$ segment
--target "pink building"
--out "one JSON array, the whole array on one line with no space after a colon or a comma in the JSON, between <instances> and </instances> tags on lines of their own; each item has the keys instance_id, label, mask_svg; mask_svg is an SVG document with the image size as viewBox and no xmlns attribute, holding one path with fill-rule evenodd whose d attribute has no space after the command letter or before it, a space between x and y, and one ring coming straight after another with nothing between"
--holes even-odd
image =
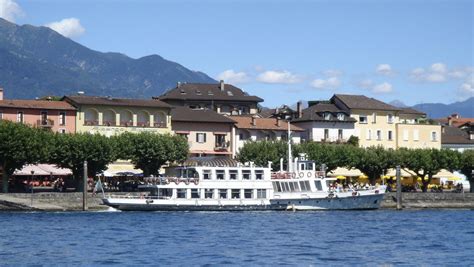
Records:
<instances>
[{"instance_id":1,"label":"pink building","mask_svg":"<svg viewBox=\"0 0 474 267\"><path fill-rule=\"evenodd\" d=\"M68 103L64 101L38 100L3 100L3 89L0 87L0 119L12 121L27 124L31 126L50 129L54 132L69 133L74 133L76 129L75 125L76 109Z\"/></svg>"}]
</instances>

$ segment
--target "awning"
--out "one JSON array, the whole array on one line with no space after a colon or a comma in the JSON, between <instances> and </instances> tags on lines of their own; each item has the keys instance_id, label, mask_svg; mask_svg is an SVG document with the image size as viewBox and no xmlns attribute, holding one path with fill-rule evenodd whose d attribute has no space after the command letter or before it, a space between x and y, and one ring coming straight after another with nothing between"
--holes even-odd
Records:
<instances>
[{"instance_id":1,"label":"awning","mask_svg":"<svg viewBox=\"0 0 474 267\"><path fill-rule=\"evenodd\" d=\"M409 170L402 168L401 169L401 177L411 177L416 176L416 174ZM386 176L395 177L396 175L396 169L392 169L394 168L387 170Z\"/></svg>"},{"instance_id":2,"label":"awning","mask_svg":"<svg viewBox=\"0 0 474 267\"><path fill-rule=\"evenodd\" d=\"M119 161L121 162L116 162L112 163L107 166L108 167L102 174L107 177L122 176L139 176L143 174L143 171L134 167L134 165L129 162L125 161Z\"/></svg>"},{"instance_id":3,"label":"awning","mask_svg":"<svg viewBox=\"0 0 474 267\"><path fill-rule=\"evenodd\" d=\"M448 171L448 170L443 169L435 175L433 175L433 178L449 178L455 176L453 173Z\"/></svg>"},{"instance_id":4,"label":"awning","mask_svg":"<svg viewBox=\"0 0 474 267\"><path fill-rule=\"evenodd\" d=\"M350 169L338 167L334 170L328 173L328 176L334 177L335 176L355 177L358 177L364 174L359 170L357 169Z\"/></svg>"},{"instance_id":5,"label":"awning","mask_svg":"<svg viewBox=\"0 0 474 267\"><path fill-rule=\"evenodd\" d=\"M60 176L65 176L72 175L72 171L69 169L60 168L55 165L47 164L39 164L35 165L27 165L23 166L23 168L19 170L16 170L13 175L20 176L31 176L33 171L33 175L38 176L45 176L49 175Z\"/></svg>"}]
</instances>

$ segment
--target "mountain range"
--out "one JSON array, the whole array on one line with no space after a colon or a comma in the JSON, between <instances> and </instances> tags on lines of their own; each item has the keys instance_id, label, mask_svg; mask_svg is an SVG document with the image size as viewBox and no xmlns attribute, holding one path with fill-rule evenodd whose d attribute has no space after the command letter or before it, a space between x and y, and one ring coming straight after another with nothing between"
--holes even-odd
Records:
<instances>
[{"instance_id":1,"label":"mountain range","mask_svg":"<svg viewBox=\"0 0 474 267\"><path fill-rule=\"evenodd\" d=\"M462 117L467 118L474 118L474 96L465 100L449 104L435 103L428 103L418 104L411 107L415 109L426 113L429 118L444 118L454 113L458 114ZM398 107L408 107L400 101L396 100L389 103Z\"/></svg>"},{"instance_id":2,"label":"mountain range","mask_svg":"<svg viewBox=\"0 0 474 267\"><path fill-rule=\"evenodd\" d=\"M207 83L216 81L204 73L190 70L179 64L165 59L158 55L152 55L134 59L119 53L104 53L92 50L46 27L38 27L30 25L24 25L20 26L0 18L0 87L5 88L5 98L21 98L25 99L51 95L61 96L83 91L90 95L100 95L105 96L145 98L162 94L164 90L174 87L177 82L192 82Z\"/></svg>"}]
</instances>

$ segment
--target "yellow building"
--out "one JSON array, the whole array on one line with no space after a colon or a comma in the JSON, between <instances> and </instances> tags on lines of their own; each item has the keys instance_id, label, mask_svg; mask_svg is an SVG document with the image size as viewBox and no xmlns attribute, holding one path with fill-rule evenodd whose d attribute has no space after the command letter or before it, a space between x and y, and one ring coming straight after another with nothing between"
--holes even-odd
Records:
<instances>
[{"instance_id":1,"label":"yellow building","mask_svg":"<svg viewBox=\"0 0 474 267\"><path fill-rule=\"evenodd\" d=\"M76 132L98 133L107 136L111 136L127 132L140 132L171 133L171 106L159 100L133 99L129 99L105 97L78 95L73 96L65 96L64 100L77 108L76 123Z\"/></svg>"},{"instance_id":2,"label":"yellow building","mask_svg":"<svg viewBox=\"0 0 474 267\"><path fill-rule=\"evenodd\" d=\"M431 124L427 124L424 113L411 109L398 108L378 100L361 95L345 95L335 94L330 101L340 108L347 111L352 118L356 119L354 135L359 136L359 143L361 147L379 146L396 149L401 147L412 148L441 148L441 126Z\"/></svg>"}]
</instances>

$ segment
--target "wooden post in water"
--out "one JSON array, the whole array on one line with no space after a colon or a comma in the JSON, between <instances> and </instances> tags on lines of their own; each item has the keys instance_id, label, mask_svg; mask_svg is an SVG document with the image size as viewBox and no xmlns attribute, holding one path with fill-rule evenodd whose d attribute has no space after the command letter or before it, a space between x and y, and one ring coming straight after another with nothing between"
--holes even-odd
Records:
<instances>
[{"instance_id":1,"label":"wooden post in water","mask_svg":"<svg viewBox=\"0 0 474 267\"><path fill-rule=\"evenodd\" d=\"M397 165L396 168L396 185L397 189L396 193L397 205L397 210L402 210L402 199L401 182L401 174L400 165Z\"/></svg>"},{"instance_id":2,"label":"wooden post in water","mask_svg":"<svg viewBox=\"0 0 474 267\"><path fill-rule=\"evenodd\" d=\"M87 196L88 174L87 176L88 170L87 161L84 161L83 170L84 168L83 181L83 211L87 211L88 210L87 201Z\"/></svg>"}]
</instances>

